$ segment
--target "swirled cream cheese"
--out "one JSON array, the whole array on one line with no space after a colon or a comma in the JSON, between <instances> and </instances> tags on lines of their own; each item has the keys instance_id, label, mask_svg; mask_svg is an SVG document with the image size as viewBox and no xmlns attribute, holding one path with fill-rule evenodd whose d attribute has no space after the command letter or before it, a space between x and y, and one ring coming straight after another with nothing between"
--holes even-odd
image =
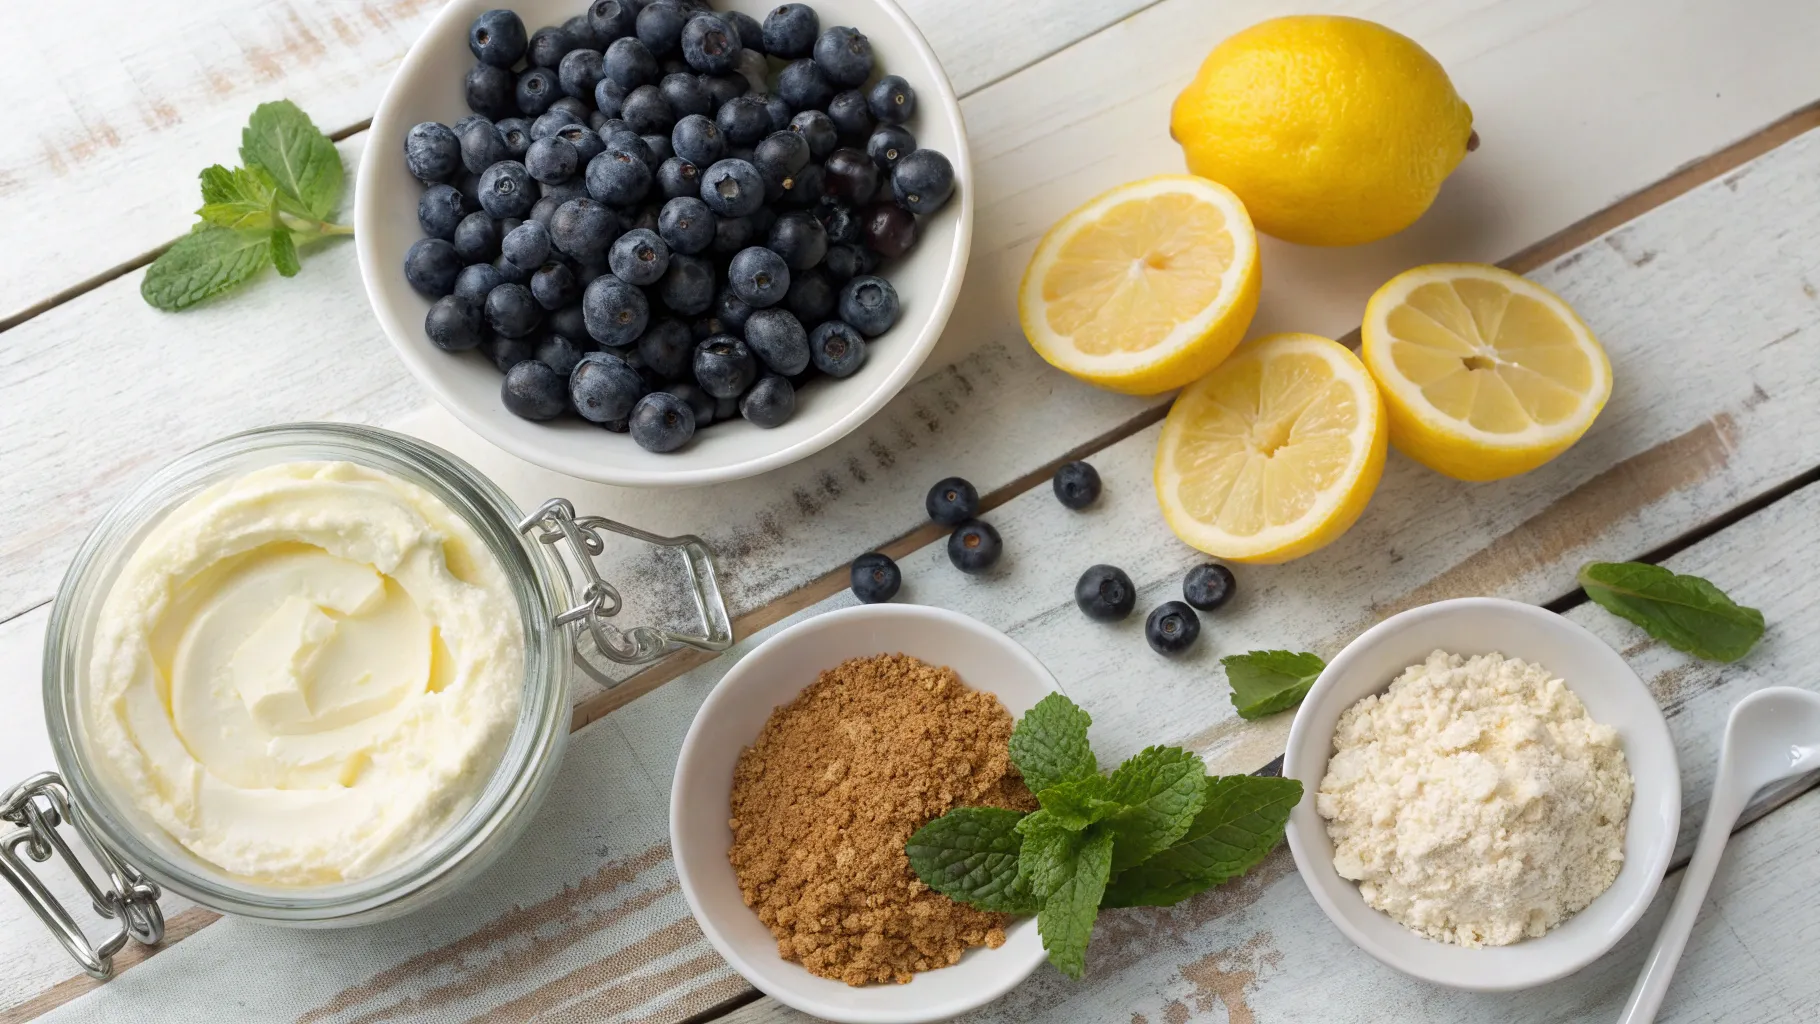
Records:
<instances>
[{"instance_id":1,"label":"swirled cream cheese","mask_svg":"<svg viewBox=\"0 0 1820 1024\"><path fill-rule=\"evenodd\" d=\"M344 462L295 462L266 467L215 485L176 508L140 542L102 604L86 681L91 744L136 805L192 853L236 876L279 885L317 885L358 878L384 869L444 831L472 803L497 765L517 720L524 669L524 628L504 571L472 528L430 492L388 473Z\"/></svg>"}]
</instances>

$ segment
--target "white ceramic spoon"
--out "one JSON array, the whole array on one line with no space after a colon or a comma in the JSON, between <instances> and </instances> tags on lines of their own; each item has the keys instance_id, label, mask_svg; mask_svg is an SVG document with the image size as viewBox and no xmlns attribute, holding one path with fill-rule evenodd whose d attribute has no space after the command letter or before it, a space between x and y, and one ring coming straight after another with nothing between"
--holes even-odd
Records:
<instances>
[{"instance_id":1,"label":"white ceramic spoon","mask_svg":"<svg viewBox=\"0 0 1820 1024\"><path fill-rule=\"evenodd\" d=\"M1748 695L1735 705L1729 717L1712 796L1697 844L1664 925L1618 1024L1650 1024L1660 1007L1733 828L1753 794L1764 786L1820 767L1820 693L1788 687L1770 687Z\"/></svg>"}]
</instances>

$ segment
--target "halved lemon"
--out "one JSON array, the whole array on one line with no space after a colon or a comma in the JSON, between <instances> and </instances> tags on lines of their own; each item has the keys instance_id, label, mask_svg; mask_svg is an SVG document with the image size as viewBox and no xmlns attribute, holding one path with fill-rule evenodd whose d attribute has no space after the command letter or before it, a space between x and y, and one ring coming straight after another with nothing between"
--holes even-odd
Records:
<instances>
[{"instance_id":1,"label":"halved lemon","mask_svg":"<svg viewBox=\"0 0 1820 1024\"><path fill-rule=\"evenodd\" d=\"M1256 235L1242 202L1228 189L1207 179L1185 175L1162 175L1126 184L1099 195L1055 224L1040 242L1026 270L1020 289L1019 316L1027 339L1047 362L1087 382L1124 393L1153 394L1183 386L1217 366L1242 339L1259 303L1260 273Z\"/></svg>"},{"instance_id":2,"label":"halved lemon","mask_svg":"<svg viewBox=\"0 0 1820 1024\"><path fill-rule=\"evenodd\" d=\"M1350 351L1332 340L1308 334L1277 334L1245 344L1209 375L1182 391L1169 412L1159 440L1154 480L1164 517L1181 540L1203 551L1232 561L1274 563L1306 555L1341 536L1363 512L1383 473L1387 435L1383 402L1369 373Z\"/></svg>"},{"instance_id":3,"label":"halved lemon","mask_svg":"<svg viewBox=\"0 0 1820 1024\"><path fill-rule=\"evenodd\" d=\"M1362 359L1386 396L1391 442L1408 457L1452 478L1478 481L1499 479L1536 468L1560 454L1584 435L1608 400L1613 382L1610 364L1598 340L1561 297L1519 275L1485 264L1434 264L1406 271L1385 284L1369 301L1362 329Z\"/></svg>"}]
</instances>

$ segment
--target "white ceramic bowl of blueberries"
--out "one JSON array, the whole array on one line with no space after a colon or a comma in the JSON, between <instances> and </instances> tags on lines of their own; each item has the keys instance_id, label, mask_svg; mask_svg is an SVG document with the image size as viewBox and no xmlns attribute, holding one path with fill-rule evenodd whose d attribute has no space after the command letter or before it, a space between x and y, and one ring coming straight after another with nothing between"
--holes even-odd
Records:
<instances>
[{"instance_id":1,"label":"white ceramic bowl of blueberries","mask_svg":"<svg viewBox=\"0 0 1820 1024\"><path fill-rule=\"evenodd\" d=\"M591 0L453 0L409 51L377 112L358 176L355 224L363 281L380 322L409 368L461 421L504 450L560 473L627 486L696 485L750 476L812 454L856 428L907 383L934 345L958 295L971 237L972 197L965 131L952 87L920 33L890 0L831 0L781 5L744 0Z\"/></svg>"}]
</instances>

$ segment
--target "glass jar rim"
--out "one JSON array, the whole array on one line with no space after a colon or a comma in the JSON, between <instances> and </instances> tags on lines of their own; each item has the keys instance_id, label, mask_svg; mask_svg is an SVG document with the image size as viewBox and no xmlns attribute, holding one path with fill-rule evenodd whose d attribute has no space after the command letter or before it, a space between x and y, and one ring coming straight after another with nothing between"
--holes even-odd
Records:
<instances>
[{"instance_id":1,"label":"glass jar rim","mask_svg":"<svg viewBox=\"0 0 1820 1024\"><path fill-rule=\"evenodd\" d=\"M277 920L331 922L398 903L444 879L538 799L567 738L572 652L570 633L551 618L566 601L568 587L553 552L519 533L520 508L497 485L464 461L425 442L382 428L336 423L294 423L255 429L219 438L164 465L107 510L80 545L57 591L47 629L43 672L44 706L54 755L73 798L105 843L147 876L205 906L243 916ZM478 534L507 577L523 623L526 655L519 716L503 755L472 804L439 835L380 872L321 886L293 887L259 884L231 875L191 854L110 786L83 737L83 693L88 635L116 576L149 528L198 491L232 473L272 464L297 461L347 461L396 475L430 491Z\"/></svg>"}]
</instances>

